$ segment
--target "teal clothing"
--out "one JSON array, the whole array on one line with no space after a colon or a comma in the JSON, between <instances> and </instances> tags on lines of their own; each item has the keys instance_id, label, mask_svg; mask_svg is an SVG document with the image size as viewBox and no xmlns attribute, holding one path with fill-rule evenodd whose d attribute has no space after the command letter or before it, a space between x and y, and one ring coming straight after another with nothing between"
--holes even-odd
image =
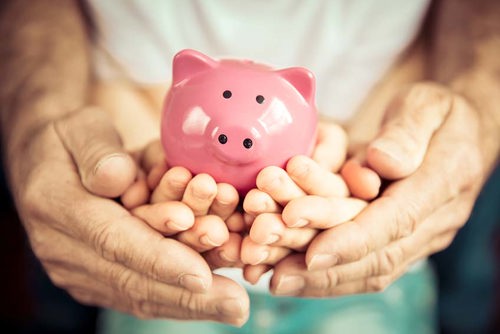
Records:
<instances>
[{"instance_id":1,"label":"teal clothing","mask_svg":"<svg viewBox=\"0 0 500 334\"><path fill-rule=\"evenodd\" d=\"M358 333L383 334L426 334L437 333L436 308L436 282L433 270L429 262L425 261L418 265L390 286L384 292L333 298L315 299L274 297L268 294L258 293L250 293L251 311L249 321L241 328L211 322L160 320L141 320L129 315L106 309L101 315L98 325L98 334L251 334L318 334L345 333L354 334Z\"/></svg>"}]
</instances>

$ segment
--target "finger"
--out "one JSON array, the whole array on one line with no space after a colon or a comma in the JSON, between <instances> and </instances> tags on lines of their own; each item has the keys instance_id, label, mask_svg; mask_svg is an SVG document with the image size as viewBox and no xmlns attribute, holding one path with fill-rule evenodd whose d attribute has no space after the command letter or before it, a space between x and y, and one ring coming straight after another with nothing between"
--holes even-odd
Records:
<instances>
[{"instance_id":1,"label":"finger","mask_svg":"<svg viewBox=\"0 0 500 334\"><path fill-rule=\"evenodd\" d=\"M245 231L246 227L243 214L239 212L235 212L226 220L226 224L229 231L232 232L240 233Z\"/></svg>"},{"instance_id":2,"label":"finger","mask_svg":"<svg viewBox=\"0 0 500 334\"><path fill-rule=\"evenodd\" d=\"M234 187L229 184L225 183L217 183L217 193L208 213L212 214L217 215L225 221L227 219L232 215L236 208L239 202L239 196L237 191Z\"/></svg>"},{"instance_id":3,"label":"finger","mask_svg":"<svg viewBox=\"0 0 500 334\"><path fill-rule=\"evenodd\" d=\"M227 241L222 245L214 249L208 251L203 254L203 256L207 261L212 269L227 267L242 267L243 264L240 259L240 252L242 241L242 236L237 233L229 233L229 237Z\"/></svg>"},{"instance_id":4,"label":"finger","mask_svg":"<svg viewBox=\"0 0 500 334\"><path fill-rule=\"evenodd\" d=\"M266 264L274 264L276 263L288 255L291 251L291 249L283 247L278 247L258 244L252 241L249 237L245 237L242 242L241 253L241 261L245 264L253 265Z\"/></svg>"},{"instance_id":5,"label":"finger","mask_svg":"<svg viewBox=\"0 0 500 334\"><path fill-rule=\"evenodd\" d=\"M382 183L380 177L374 171L367 167L361 165L361 163L358 159L354 158L346 162L341 170L341 174L353 196L365 200L370 200L375 198L378 194Z\"/></svg>"},{"instance_id":6,"label":"finger","mask_svg":"<svg viewBox=\"0 0 500 334\"><path fill-rule=\"evenodd\" d=\"M243 289L234 282L226 278L218 276L214 276L214 283L208 292L202 294L192 293L184 289L159 283L133 272L128 271L124 268L120 271L116 270L117 274L113 273L112 279L105 283L98 280L89 280L88 274L76 271L71 271L60 267L54 276L56 285L67 289L72 296L84 304L109 308L119 311L129 313L141 318L155 318L211 320L237 325L241 325L246 319L248 311L248 298ZM66 286L57 282L64 281L80 282L75 285Z\"/></svg>"},{"instance_id":7,"label":"finger","mask_svg":"<svg viewBox=\"0 0 500 334\"><path fill-rule=\"evenodd\" d=\"M290 177L285 170L275 166L270 166L265 168L258 174L256 184L257 182L257 188L262 191L269 194L273 199L281 205L286 205L291 199L303 196L305 195L304 191L297 186Z\"/></svg>"},{"instance_id":8,"label":"finger","mask_svg":"<svg viewBox=\"0 0 500 334\"><path fill-rule=\"evenodd\" d=\"M356 198L332 197L327 198L318 196L304 196L290 201L283 211L283 220L287 227L306 227L324 229L329 228L350 221L355 217L367 206L367 202Z\"/></svg>"},{"instance_id":9,"label":"finger","mask_svg":"<svg viewBox=\"0 0 500 334\"><path fill-rule=\"evenodd\" d=\"M184 194L189 183L192 179L191 173L186 169L182 167L173 167L166 172L162 177L158 185L153 192L151 198L151 202L154 203L170 201L178 201L182 200Z\"/></svg>"},{"instance_id":10,"label":"finger","mask_svg":"<svg viewBox=\"0 0 500 334\"><path fill-rule=\"evenodd\" d=\"M398 270L388 275L371 277L347 282L347 283L336 285L325 285L323 286L311 284L311 278L302 276L300 273L305 270L304 254L294 254L284 260L276 266L271 282L270 287L271 292L280 296L329 297L371 292L378 292L382 291L405 272L406 267L398 267ZM323 274L328 273L325 270ZM282 268L286 268L285 272Z\"/></svg>"},{"instance_id":11,"label":"finger","mask_svg":"<svg viewBox=\"0 0 500 334\"><path fill-rule=\"evenodd\" d=\"M293 228L287 227L281 218L281 214L269 214L265 213L257 216L252 225L249 234L250 239L257 244L285 247L298 251L303 251L315 236L319 232L315 229L307 228Z\"/></svg>"},{"instance_id":12,"label":"finger","mask_svg":"<svg viewBox=\"0 0 500 334\"><path fill-rule=\"evenodd\" d=\"M418 248L414 254L400 262L396 259L400 253L401 241L397 241L385 250L385 267L391 269L378 270L371 260L381 255L373 253L357 262L330 268L328 270L308 271L305 265L305 259L303 254L291 255L278 264L275 268L271 284L271 291L277 295L312 297L329 297L360 293L379 292L384 290L398 278L405 273L410 266L418 260L426 257L437 250L441 250L447 247L454 238L456 231L450 231L435 237L423 247ZM415 243L414 240L408 239L409 242Z\"/></svg>"},{"instance_id":13,"label":"finger","mask_svg":"<svg viewBox=\"0 0 500 334\"><path fill-rule=\"evenodd\" d=\"M65 254L76 262L74 252L62 252L63 246L60 246L60 235L66 235L92 249L91 253L109 262L119 264L143 275L164 283L184 287L191 291L205 292L212 284L212 275L206 262L197 252L177 241L165 237L150 227L143 221L133 216L119 204L114 201L90 194L82 185L79 177L70 167L72 162L62 148L53 127L50 127L38 143L52 143L50 150L56 158L48 168L46 164L40 165L30 183L23 195L24 204L31 207L29 211L24 211L31 222L30 244L39 258L44 259L44 255L52 251ZM65 185L56 189L43 187L48 184ZM61 232L56 234L42 230L45 228ZM86 267L91 267L95 265L91 260ZM48 237L53 234L57 235L52 240Z\"/></svg>"},{"instance_id":14,"label":"finger","mask_svg":"<svg viewBox=\"0 0 500 334\"><path fill-rule=\"evenodd\" d=\"M179 233L177 237L178 240L199 252L203 252L220 246L228 240L229 236L229 232L224 222L220 217L212 215L205 216L199 216L195 218L195 222L192 228L184 232Z\"/></svg>"},{"instance_id":15,"label":"finger","mask_svg":"<svg viewBox=\"0 0 500 334\"><path fill-rule=\"evenodd\" d=\"M165 156L163 148L159 140L156 140L149 143L144 150L142 154L141 161L141 166L148 175L155 166L163 164L165 161Z\"/></svg>"},{"instance_id":16,"label":"finger","mask_svg":"<svg viewBox=\"0 0 500 334\"><path fill-rule=\"evenodd\" d=\"M327 253L312 251L310 255L324 255L323 260L326 267L330 267L332 262L339 262L343 263L358 260L374 250L379 249L392 241L409 235L414 232L418 225L438 208L458 195L464 188L473 186L481 173L477 162L481 160L479 150L471 144L471 131L475 132L472 121L470 130L463 127L470 118L470 110L462 109L448 114L447 121L434 136L423 164L413 175L390 185L381 197L374 201L351 222L334 227L336 231L328 241L329 247L323 242L322 250Z\"/></svg>"},{"instance_id":17,"label":"finger","mask_svg":"<svg viewBox=\"0 0 500 334\"><path fill-rule=\"evenodd\" d=\"M388 107L387 116L380 133L370 145L367 152L367 159L370 166L384 178L395 179L410 175L421 165L430 142L434 134L445 121L453 105L453 97L447 89L439 85L427 83L421 83L412 86L396 97Z\"/></svg>"},{"instance_id":18,"label":"finger","mask_svg":"<svg viewBox=\"0 0 500 334\"><path fill-rule=\"evenodd\" d=\"M245 225L245 229L248 230L250 229L255 219L255 216L253 216L247 213L244 213L243 216L243 220Z\"/></svg>"},{"instance_id":19,"label":"finger","mask_svg":"<svg viewBox=\"0 0 500 334\"><path fill-rule=\"evenodd\" d=\"M296 156L291 158L287 164L286 169L292 180L306 193L310 195L315 195L328 197L332 196L343 197L349 196L349 191L344 181L340 176L325 169L306 156Z\"/></svg>"},{"instance_id":20,"label":"finger","mask_svg":"<svg viewBox=\"0 0 500 334\"><path fill-rule=\"evenodd\" d=\"M164 237L150 228L142 221L135 217L122 214L110 223L109 217L117 217L113 214L121 213L123 209L114 210L108 201L104 207L108 208L107 215L101 216L101 203L104 199L99 199L88 206L94 208L92 229L88 237L77 236L78 239L61 233L57 233L46 225L40 225L38 233L44 234L44 244L33 243L35 252L44 264L54 262L74 271L88 271L88 276L109 284L115 284L116 275L124 274L125 269L136 273L142 277L148 277L162 284L183 287L191 291L204 292L208 290L212 282L212 277L209 267L201 256L193 250L175 240ZM57 243L60 247L52 247ZM82 217L78 213L75 217Z\"/></svg>"},{"instance_id":21,"label":"finger","mask_svg":"<svg viewBox=\"0 0 500 334\"><path fill-rule=\"evenodd\" d=\"M453 236L456 232L467 220L471 201L467 196L462 196L442 207L424 221L412 235L393 242L382 249L372 252L360 260L345 264L341 264L327 269L327 271L313 271L303 274L310 276L309 282L317 287L333 286L368 277L390 275L401 266L405 267L417 260L425 257L437 251L441 250L451 242L450 235ZM309 248L314 253L317 242L321 242L321 238L327 241L329 237L326 232L324 236L319 236ZM314 268L314 260L308 262Z\"/></svg>"},{"instance_id":22,"label":"finger","mask_svg":"<svg viewBox=\"0 0 500 334\"><path fill-rule=\"evenodd\" d=\"M313 160L315 161L324 169L331 172L337 172L345 161L347 146L347 136L344 130L337 124L329 122L320 122L318 125L318 133L317 144L312 155Z\"/></svg>"},{"instance_id":23,"label":"finger","mask_svg":"<svg viewBox=\"0 0 500 334\"><path fill-rule=\"evenodd\" d=\"M167 173L168 169L167 163L164 159L163 161L159 162L159 164L152 167L151 168L147 175L147 184L150 190L151 189L155 189L159 184L161 180L165 173Z\"/></svg>"},{"instance_id":24,"label":"finger","mask_svg":"<svg viewBox=\"0 0 500 334\"><path fill-rule=\"evenodd\" d=\"M173 235L189 229L194 225L195 219L194 215L190 208L181 202L165 202L143 205L132 210L133 214L143 220L154 229L166 236Z\"/></svg>"},{"instance_id":25,"label":"finger","mask_svg":"<svg viewBox=\"0 0 500 334\"><path fill-rule=\"evenodd\" d=\"M211 205L217 194L217 185L215 181L212 177L207 174L198 174L189 182L182 198L182 201L188 205L192 209L195 216L199 216L207 214Z\"/></svg>"},{"instance_id":26,"label":"finger","mask_svg":"<svg viewBox=\"0 0 500 334\"><path fill-rule=\"evenodd\" d=\"M272 269L272 265L259 264L261 265L246 265L243 270L243 275L245 280L254 285L257 284L261 277L270 270Z\"/></svg>"},{"instance_id":27,"label":"finger","mask_svg":"<svg viewBox=\"0 0 500 334\"><path fill-rule=\"evenodd\" d=\"M121 197L121 202L124 207L128 209L131 209L147 203L149 199L149 190L144 172L141 170L139 170L137 179L125 192Z\"/></svg>"},{"instance_id":28,"label":"finger","mask_svg":"<svg viewBox=\"0 0 500 334\"><path fill-rule=\"evenodd\" d=\"M125 152L120 138L107 114L98 108L83 108L55 122L55 130L66 149L71 155L78 169L82 184L91 192L98 195L108 197L119 197L136 180L137 168L135 161Z\"/></svg>"},{"instance_id":29,"label":"finger","mask_svg":"<svg viewBox=\"0 0 500 334\"><path fill-rule=\"evenodd\" d=\"M274 213L281 212L281 208L277 202L267 193L258 189L251 189L247 194L244 199L243 204L243 208L245 212L253 216L263 213Z\"/></svg>"},{"instance_id":30,"label":"finger","mask_svg":"<svg viewBox=\"0 0 500 334\"><path fill-rule=\"evenodd\" d=\"M249 313L249 300L244 288L230 279L219 275L214 275L213 286L209 292L204 294L199 294L187 293L181 290L174 290L169 299L176 301L167 305L164 303L153 304L151 303L143 305L143 310L147 318L167 318L193 320L191 319L204 320L211 320L231 324L235 326L241 326L247 321Z\"/></svg>"}]
</instances>

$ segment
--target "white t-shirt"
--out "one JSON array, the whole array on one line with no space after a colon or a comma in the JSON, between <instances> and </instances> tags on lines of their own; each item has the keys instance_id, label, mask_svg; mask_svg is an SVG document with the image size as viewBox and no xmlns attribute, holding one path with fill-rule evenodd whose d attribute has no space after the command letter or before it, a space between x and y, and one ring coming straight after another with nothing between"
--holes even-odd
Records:
<instances>
[{"instance_id":1,"label":"white t-shirt","mask_svg":"<svg viewBox=\"0 0 500 334\"><path fill-rule=\"evenodd\" d=\"M265 63L277 68L304 66L313 72L317 81L316 99L319 112L340 122L350 119L372 88L416 36L430 0L401 1L397 0L220 0L88 0L98 33L97 46L94 51L96 74L103 80L125 77L140 84L169 83L171 78L171 64L174 54L185 48L195 49L215 58L225 57L244 58ZM224 274L242 282L240 270L232 271L225 270ZM258 289L268 289L269 275L259 281Z\"/></svg>"},{"instance_id":2,"label":"white t-shirt","mask_svg":"<svg viewBox=\"0 0 500 334\"><path fill-rule=\"evenodd\" d=\"M317 82L317 104L320 112L341 122L350 118L375 84L415 37L430 0L401 1L397 0L316 0L312 1L292 0L170 0L163 1L143 0L88 0L98 29L98 48L96 52L96 68L99 78L110 79L123 74L114 70L107 59L111 58L123 69L127 77L139 83L169 83L171 76L171 62L174 54L184 48L195 49L215 58L226 57L246 58L265 63L277 68L303 66L314 72Z\"/></svg>"}]
</instances>

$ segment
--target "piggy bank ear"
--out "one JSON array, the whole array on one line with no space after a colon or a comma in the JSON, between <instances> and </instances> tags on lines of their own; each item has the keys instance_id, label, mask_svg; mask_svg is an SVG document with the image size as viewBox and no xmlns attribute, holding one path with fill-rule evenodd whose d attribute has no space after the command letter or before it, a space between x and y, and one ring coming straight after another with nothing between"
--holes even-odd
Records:
<instances>
[{"instance_id":1,"label":"piggy bank ear","mask_svg":"<svg viewBox=\"0 0 500 334\"><path fill-rule=\"evenodd\" d=\"M307 102L314 105L315 91L315 79L313 74L308 70L304 68L298 67L294 67L286 69L277 71L278 74L296 88L298 92L302 95Z\"/></svg>"},{"instance_id":2,"label":"piggy bank ear","mask_svg":"<svg viewBox=\"0 0 500 334\"><path fill-rule=\"evenodd\" d=\"M199 52L194 50L187 49L181 51L176 54L173 60L173 84L175 85L198 74L202 72L214 68L218 62L205 55Z\"/></svg>"}]
</instances>

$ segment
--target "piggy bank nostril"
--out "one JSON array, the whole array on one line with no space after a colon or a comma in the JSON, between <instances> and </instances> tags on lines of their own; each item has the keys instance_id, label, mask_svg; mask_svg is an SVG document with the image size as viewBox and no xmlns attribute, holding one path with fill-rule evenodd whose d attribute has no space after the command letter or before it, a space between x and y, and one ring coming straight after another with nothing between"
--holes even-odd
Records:
<instances>
[{"instance_id":1,"label":"piggy bank nostril","mask_svg":"<svg viewBox=\"0 0 500 334\"><path fill-rule=\"evenodd\" d=\"M219 143L224 144L226 144L228 139L226 135L224 134L222 134L218 136L218 139Z\"/></svg>"},{"instance_id":2,"label":"piggy bank nostril","mask_svg":"<svg viewBox=\"0 0 500 334\"><path fill-rule=\"evenodd\" d=\"M243 145L244 147L248 149L250 149L253 145L253 141L251 139L247 138L245 140L244 138Z\"/></svg>"}]
</instances>

